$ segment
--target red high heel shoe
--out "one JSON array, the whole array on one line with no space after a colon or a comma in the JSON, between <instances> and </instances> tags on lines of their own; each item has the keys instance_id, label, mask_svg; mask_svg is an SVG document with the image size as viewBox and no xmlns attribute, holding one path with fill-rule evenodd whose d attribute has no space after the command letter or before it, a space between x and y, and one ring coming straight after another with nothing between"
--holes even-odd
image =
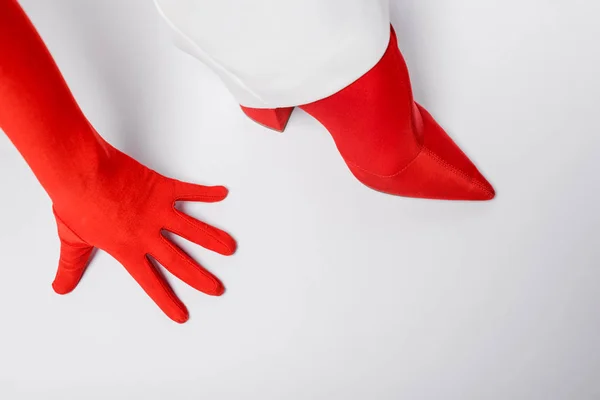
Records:
<instances>
[{"instance_id":1,"label":"red high heel shoe","mask_svg":"<svg viewBox=\"0 0 600 400\"><path fill-rule=\"evenodd\" d=\"M300 107L319 121L330 133L349 168L356 178L370 188L390 194L408 197L454 200L491 200L496 192L474 165L425 109L414 102L407 66L399 50L395 33L392 27L390 43L384 55L377 65L356 81L332 96ZM243 109L250 118L272 129L283 131L293 108L270 110Z\"/></svg>"}]
</instances>

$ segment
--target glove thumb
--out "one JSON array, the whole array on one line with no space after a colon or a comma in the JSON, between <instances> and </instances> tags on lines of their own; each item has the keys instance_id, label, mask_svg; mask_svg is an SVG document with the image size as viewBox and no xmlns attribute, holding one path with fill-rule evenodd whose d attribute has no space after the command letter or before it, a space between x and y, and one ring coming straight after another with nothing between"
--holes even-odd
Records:
<instances>
[{"instance_id":1,"label":"glove thumb","mask_svg":"<svg viewBox=\"0 0 600 400\"><path fill-rule=\"evenodd\" d=\"M86 269L93 252L94 248L86 243L81 239L61 221L59 217L55 214L61 246L59 263L57 272L54 280L52 286L55 292L59 294L66 294L75 289L82 277Z\"/></svg>"}]
</instances>

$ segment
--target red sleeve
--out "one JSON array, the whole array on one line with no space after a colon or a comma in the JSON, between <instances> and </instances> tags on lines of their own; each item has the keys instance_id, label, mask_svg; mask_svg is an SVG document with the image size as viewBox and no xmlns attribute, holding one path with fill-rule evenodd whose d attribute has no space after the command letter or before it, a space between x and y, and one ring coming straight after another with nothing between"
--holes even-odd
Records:
<instances>
[{"instance_id":1,"label":"red sleeve","mask_svg":"<svg viewBox=\"0 0 600 400\"><path fill-rule=\"evenodd\" d=\"M53 199L61 193L60 187L76 188L80 185L84 185L86 180L98 167L110 149L91 126L77 104L51 55L34 27L16 0L0 0L0 126L22 155L46 190Z\"/></svg>"}]
</instances>

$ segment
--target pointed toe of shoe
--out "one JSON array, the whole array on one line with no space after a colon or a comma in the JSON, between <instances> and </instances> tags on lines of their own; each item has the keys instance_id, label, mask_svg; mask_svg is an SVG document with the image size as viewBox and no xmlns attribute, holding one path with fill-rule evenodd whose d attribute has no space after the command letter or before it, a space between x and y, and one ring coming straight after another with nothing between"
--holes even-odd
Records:
<instances>
[{"instance_id":1,"label":"pointed toe of shoe","mask_svg":"<svg viewBox=\"0 0 600 400\"><path fill-rule=\"evenodd\" d=\"M495 198L495 191L489 183L477 170L469 174L457 168L425 147L415 159L399 173L388 176L374 175L355 167L350 167L355 177L367 186L375 190L394 195L405 197L443 200L486 201Z\"/></svg>"},{"instance_id":2,"label":"pointed toe of shoe","mask_svg":"<svg viewBox=\"0 0 600 400\"><path fill-rule=\"evenodd\" d=\"M421 149L416 157L399 171L391 175L379 175L371 173L355 166L350 166L351 171L363 183L373 189L390 194L406 197L447 200L480 201L487 201L495 198L495 190L470 160L435 121L427 111L418 106L422 124L423 141Z\"/></svg>"},{"instance_id":3,"label":"pointed toe of shoe","mask_svg":"<svg viewBox=\"0 0 600 400\"><path fill-rule=\"evenodd\" d=\"M492 186L466 157L459 164L451 162L457 155L436 152L425 146L418 157L403 171L401 180L396 181L399 185L406 188L405 195L412 197L449 200L482 201L492 200L495 196L495 191ZM456 146L455 151L462 153Z\"/></svg>"},{"instance_id":4,"label":"pointed toe of shoe","mask_svg":"<svg viewBox=\"0 0 600 400\"><path fill-rule=\"evenodd\" d=\"M462 200L485 201L493 199L495 195L495 190L474 164L460 148L448 135L445 131L424 108L417 104L417 108L422 121L423 143L422 153L426 156L421 159L422 169L433 175L437 176L437 182L431 182L432 186L436 187L437 196L454 200Z\"/></svg>"}]
</instances>

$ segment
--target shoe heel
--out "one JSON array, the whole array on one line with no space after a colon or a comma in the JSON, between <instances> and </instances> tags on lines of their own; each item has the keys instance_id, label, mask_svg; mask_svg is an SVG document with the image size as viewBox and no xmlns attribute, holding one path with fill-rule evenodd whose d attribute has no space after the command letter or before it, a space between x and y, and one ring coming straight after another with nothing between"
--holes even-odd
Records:
<instances>
[{"instance_id":1,"label":"shoe heel","mask_svg":"<svg viewBox=\"0 0 600 400\"><path fill-rule=\"evenodd\" d=\"M280 132L284 131L293 111L294 107L270 109L259 109L240 106L242 110L250 119L259 124L270 129Z\"/></svg>"}]
</instances>

